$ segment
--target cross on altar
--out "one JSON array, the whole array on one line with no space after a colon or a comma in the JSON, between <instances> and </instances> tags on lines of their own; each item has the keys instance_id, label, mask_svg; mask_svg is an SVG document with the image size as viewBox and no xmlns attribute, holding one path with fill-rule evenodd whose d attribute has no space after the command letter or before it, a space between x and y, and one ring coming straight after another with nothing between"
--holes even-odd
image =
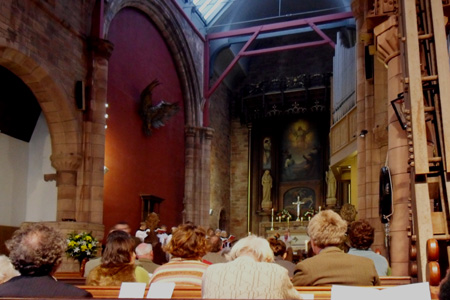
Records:
<instances>
[{"instance_id":1,"label":"cross on altar","mask_svg":"<svg viewBox=\"0 0 450 300\"><path fill-rule=\"evenodd\" d=\"M300 201L300 196L297 196L297 201L292 203L292 204L297 205L297 217L296 221L300 221L300 208L301 204L304 204L305 202Z\"/></svg>"}]
</instances>

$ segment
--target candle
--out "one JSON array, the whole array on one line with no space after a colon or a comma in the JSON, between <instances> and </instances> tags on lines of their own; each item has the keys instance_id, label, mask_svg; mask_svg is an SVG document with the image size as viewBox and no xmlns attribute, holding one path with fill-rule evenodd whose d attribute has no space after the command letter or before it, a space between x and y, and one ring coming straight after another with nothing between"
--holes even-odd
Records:
<instances>
[{"instance_id":1,"label":"candle","mask_svg":"<svg viewBox=\"0 0 450 300\"><path fill-rule=\"evenodd\" d=\"M309 222L311 220L311 216L309 214L308 219Z\"/></svg>"},{"instance_id":2,"label":"candle","mask_svg":"<svg viewBox=\"0 0 450 300\"><path fill-rule=\"evenodd\" d=\"M271 230L274 230L273 226L274 220L274 210L272 207L271 213L272 211L271 216Z\"/></svg>"},{"instance_id":3,"label":"candle","mask_svg":"<svg viewBox=\"0 0 450 300\"><path fill-rule=\"evenodd\" d=\"M305 249L307 253L308 250L308 240L305 240Z\"/></svg>"},{"instance_id":4,"label":"candle","mask_svg":"<svg viewBox=\"0 0 450 300\"><path fill-rule=\"evenodd\" d=\"M288 216L287 219L287 226L289 230L289 224L290 216Z\"/></svg>"},{"instance_id":5,"label":"candle","mask_svg":"<svg viewBox=\"0 0 450 300\"><path fill-rule=\"evenodd\" d=\"M321 206L319 206L319 212L321 212Z\"/></svg>"}]
</instances>

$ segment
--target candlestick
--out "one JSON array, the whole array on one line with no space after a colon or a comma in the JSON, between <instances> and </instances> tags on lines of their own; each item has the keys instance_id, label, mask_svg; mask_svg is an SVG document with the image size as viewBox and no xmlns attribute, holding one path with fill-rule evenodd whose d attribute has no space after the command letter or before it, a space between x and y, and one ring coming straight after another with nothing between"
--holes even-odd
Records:
<instances>
[{"instance_id":1,"label":"candlestick","mask_svg":"<svg viewBox=\"0 0 450 300\"><path fill-rule=\"evenodd\" d=\"M273 226L274 220L274 210L272 207L271 213L272 211L271 218L271 230L273 231L274 230Z\"/></svg>"},{"instance_id":2,"label":"candlestick","mask_svg":"<svg viewBox=\"0 0 450 300\"><path fill-rule=\"evenodd\" d=\"M319 212L321 212L321 206L319 206Z\"/></svg>"},{"instance_id":3,"label":"candlestick","mask_svg":"<svg viewBox=\"0 0 450 300\"><path fill-rule=\"evenodd\" d=\"M287 226L289 230L289 224L290 216L288 216L287 219Z\"/></svg>"}]
</instances>

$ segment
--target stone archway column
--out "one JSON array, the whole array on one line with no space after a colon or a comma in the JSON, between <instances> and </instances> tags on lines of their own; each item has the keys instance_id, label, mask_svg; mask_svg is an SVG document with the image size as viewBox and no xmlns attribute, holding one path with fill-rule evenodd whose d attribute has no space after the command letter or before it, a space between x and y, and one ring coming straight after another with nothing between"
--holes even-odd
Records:
<instances>
[{"instance_id":1,"label":"stone archway column","mask_svg":"<svg viewBox=\"0 0 450 300\"><path fill-rule=\"evenodd\" d=\"M76 205L77 183L77 170L81 164L82 158L81 154L69 153L62 153L58 154L52 154L50 158L52 166L57 170L57 178L56 182L57 188L57 210L56 219L59 223L65 219L76 220Z\"/></svg>"},{"instance_id":2,"label":"stone archway column","mask_svg":"<svg viewBox=\"0 0 450 300\"><path fill-rule=\"evenodd\" d=\"M108 62L113 50L113 44L106 40L92 37L88 40L91 56L91 72L88 84L90 88L90 97L88 97L87 113L87 117L83 122L83 146L85 154L83 164L83 182L80 193L80 203L77 214L77 221L81 221L101 224L103 221L103 200L104 178L105 142L106 109L107 97L108 71Z\"/></svg>"},{"instance_id":3,"label":"stone archway column","mask_svg":"<svg viewBox=\"0 0 450 300\"><path fill-rule=\"evenodd\" d=\"M410 224L409 219L410 179L410 175L408 172L408 159L409 155L406 131L402 130L396 117L390 101L397 98L397 95L403 91L403 81L402 63L400 53L399 44L398 21L396 16L391 16L388 20L374 28L374 32L378 58L382 60L387 65L388 75L388 103L388 165L391 172L392 182L394 214L390 225L391 243L391 249L390 253L391 259L392 275L409 275L409 255L410 241L407 229Z\"/></svg>"},{"instance_id":4,"label":"stone archway column","mask_svg":"<svg viewBox=\"0 0 450 300\"><path fill-rule=\"evenodd\" d=\"M185 133L186 137L185 142L185 192L184 201L183 222L190 221L197 225L208 227L209 223L210 193L210 170L211 142L214 130L206 127L193 127L191 126L186 128Z\"/></svg>"}]
</instances>

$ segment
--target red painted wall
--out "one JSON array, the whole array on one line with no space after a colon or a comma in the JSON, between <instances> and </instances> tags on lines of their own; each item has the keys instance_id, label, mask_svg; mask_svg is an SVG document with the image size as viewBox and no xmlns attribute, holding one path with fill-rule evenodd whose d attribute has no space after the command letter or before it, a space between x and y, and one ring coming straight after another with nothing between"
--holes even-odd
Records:
<instances>
[{"instance_id":1,"label":"red painted wall","mask_svg":"<svg viewBox=\"0 0 450 300\"><path fill-rule=\"evenodd\" d=\"M112 22L107 39L115 45L109 62L108 95L107 95L109 106L107 110L109 117L107 121L105 164L109 170L105 175L104 202L104 222L106 232L118 221L127 221L135 232L141 220L141 201L140 194L151 194L165 199L160 206L160 222L170 227L178 225L181 221L181 212L183 208L185 151L184 142L184 108L180 84L171 55L162 37L149 18L137 10L128 8L119 12ZM178 102L181 110L167 122L165 126L154 130L152 137L145 136L142 129L142 122L138 113L140 92L154 79L158 79L161 84L153 90L153 104L157 104L163 99L168 102Z\"/></svg>"}]
</instances>

